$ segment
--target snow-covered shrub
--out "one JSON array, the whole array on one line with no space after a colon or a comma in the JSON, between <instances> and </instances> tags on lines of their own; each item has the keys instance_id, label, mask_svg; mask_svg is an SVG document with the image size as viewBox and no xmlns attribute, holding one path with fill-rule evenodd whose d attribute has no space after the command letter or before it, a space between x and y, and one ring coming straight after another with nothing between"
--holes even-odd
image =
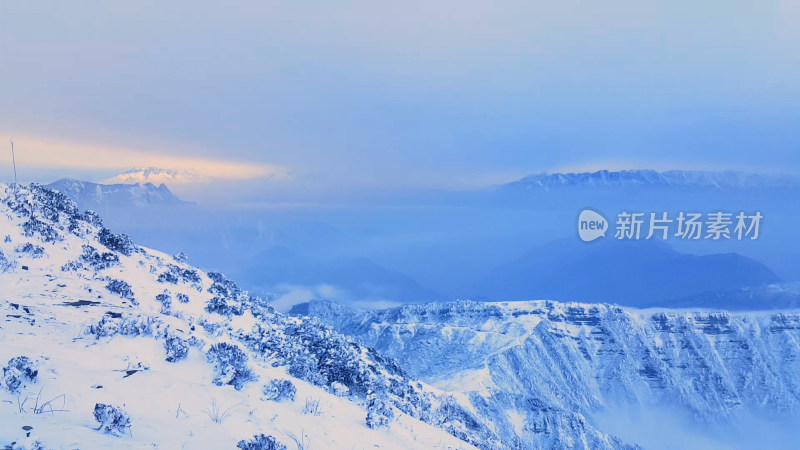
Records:
<instances>
[{"instance_id":1,"label":"snow-covered shrub","mask_svg":"<svg viewBox=\"0 0 800 450\"><path fill-rule=\"evenodd\" d=\"M164 272L159 275L157 281L161 283L166 283L177 284L179 280L178 270L170 270L173 269L180 269L176 266L172 265L168 265L168 269Z\"/></svg>"},{"instance_id":2,"label":"snow-covered shrub","mask_svg":"<svg viewBox=\"0 0 800 450\"><path fill-rule=\"evenodd\" d=\"M96 270L102 270L119 264L119 256L110 252L99 253L97 249L89 245L82 245L82 253L79 259L81 262L87 264Z\"/></svg>"},{"instance_id":3,"label":"snow-covered shrub","mask_svg":"<svg viewBox=\"0 0 800 450\"><path fill-rule=\"evenodd\" d=\"M53 243L62 239L57 230L49 224L40 220L35 217L32 217L22 224L23 232L26 237L33 237L38 233L42 242Z\"/></svg>"},{"instance_id":4,"label":"snow-covered shrub","mask_svg":"<svg viewBox=\"0 0 800 450\"><path fill-rule=\"evenodd\" d=\"M109 434L120 436L131 427L131 420L127 413L121 408L105 404L97 403L94 408L94 419L100 423L99 431Z\"/></svg>"},{"instance_id":5,"label":"snow-covered shrub","mask_svg":"<svg viewBox=\"0 0 800 450\"><path fill-rule=\"evenodd\" d=\"M209 272L208 275L213 282L207 291L218 296L229 297L235 297L242 293L241 289L232 281L226 278L223 274L216 272Z\"/></svg>"},{"instance_id":6,"label":"snow-covered shrub","mask_svg":"<svg viewBox=\"0 0 800 450\"><path fill-rule=\"evenodd\" d=\"M333 394L340 397L344 397L349 396L350 392L349 388L345 385L339 382L334 381L336 382L332 382L328 390Z\"/></svg>"},{"instance_id":7,"label":"snow-covered shrub","mask_svg":"<svg viewBox=\"0 0 800 450\"><path fill-rule=\"evenodd\" d=\"M319 386L329 386L334 382L346 385L352 395L364 398L369 390L376 390L384 388L387 382L384 374L405 378L405 374L395 361L384 358L372 349L364 349L366 356L358 344L314 320L287 321L280 331L257 324L249 334L240 335L240 338L259 354L274 355L276 361L286 365L288 374ZM383 370L378 370L379 364ZM273 320L280 320L276 316Z\"/></svg>"},{"instance_id":8,"label":"snow-covered shrub","mask_svg":"<svg viewBox=\"0 0 800 450\"><path fill-rule=\"evenodd\" d=\"M366 424L369 428L374 429L384 427L389 427L390 423L394 420L395 414L391 404L384 396L373 393L368 395L366 405L367 409Z\"/></svg>"},{"instance_id":9,"label":"snow-covered shrub","mask_svg":"<svg viewBox=\"0 0 800 450\"><path fill-rule=\"evenodd\" d=\"M290 362L287 368L287 372L293 376L318 386L325 386L330 383L323 373L320 373L318 364L312 355L302 354L296 354L291 356Z\"/></svg>"},{"instance_id":10,"label":"snow-covered shrub","mask_svg":"<svg viewBox=\"0 0 800 450\"><path fill-rule=\"evenodd\" d=\"M176 299L177 299L179 303L188 303L189 301L189 296L185 294L181 293L177 293L176 295Z\"/></svg>"},{"instance_id":11,"label":"snow-covered shrub","mask_svg":"<svg viewBox=\"0 0 800 450\"><path fill-rule=\"evenodd\" d=\"M180 262L183 263L187 262L189 258L188 257L184 252L178 252L180 253L174 255L173 258L176 262Z\"/></svg>"},{"instance_id":12,"label":"snow-covered shrub","mask_svg":"<svg viewBox=\"0 0 800 450\"><path fill-rule=\"evenodd\" d=\"M99 322L88 327L88 334L94 334L97 338L118 335L133 336L146 335L148 336L153 335L157 336L161 335L160 329L162 325L160 321L150 316L139 315L135 316L123 316L118 313L108 313L103 316Z\"/></svg>"},{"instance_id":13,"label":"snow-covered shrub","mask_svg":"<svg viewBox=\"0 0 800 450\"><path fill-rule=\"evenodd\" d=\"M480 435L483 429L479 421L468 411L462 406L458 402L453 396L446 396L441 399L439 406L433 411L431 423L438 427L443 429L452 435L466 441L470 441L470 436Z\"/></svg>"},{"instance_id":14,"label":"snow-covered shrub","mask_svg":"<svg viewBox=\"0 0 800 450\"><path fill-rule=\"evenodd\" d=\"M83 268L83 264L77 261L70 261L61 266L60 270L63 272L75 272Z\"/></svg>"},{"instance_id":15,"label":"snow-covered shrub","mask_svg":"<svg viewBox=\"0 0 800 450\"><path fill-rule=\"evenodd\" d=\"M287 450L287 446L279 442L278 442L276 438L270 435L259 434L254 436L254 438L248 441L244 440L238 441L237 448L241 450Z\"/></svg>"},{"instance_id":16,"label":"snow-covered shrub","mask_svg":"<svg viewBox=\"0 0 800 450\"><path fill-rule=\"evenodd\" d=\"M171 362L176 362L186 358L189 350L189 345L187 341L177 336L169 336L165 341L164 345L166 353L166 361Z\"/></svg>"},{"instance_id":17,"label":"snow-covered shrub","mask_svg":"<svg viewBox=\"0 0 800 450\"><path fill-rule=\"evenodd\" d=\"M237 315L242 315L244 311L241 305L233 302L230 302L224 298L219 296L215 296L208 301L206 305L205 310L210 313L214 313L226 316Z\"/></svg>"},{"instance_id":18,"label":"snow-covered shrub","mask_svg":"<svg viewBox=\"0 0 800 450\"><path fill-rule=\"evenodd\" d=\"M264 400L270 400L278 402L285 400L294 401L297 390L293 383L289 380L285 379L274 379L263 387Z\"/></svg>"},{"instance_id":19,"label":"snow-covered shrub","mask_svg":"<svg viewBox=\"0 0 800 450\"><path fill-rule=\"evenodd\" d=\"M0 273L4 273L13 270L17 265L16 261L11 260L7 259L3 252L0 250Z\"/></svg>"},{"instance_id":20,"label":"snow-covered shrub","mask_svg":"<svg viewBox=\"0 0 800 450\"><path fill-rule=\"evenodd\" d=\"M11 243L12 241L12 239L10 235L6 235L4 239L4 242L7 243Z\"/></svg>"},{"instance_id":21,"label":"snow-covered shrub","mask_svg":"<svg viewBox=\"0 0 800 450\"><path fill-rule=\"evenodd\" d=\"M30 184L28 187L33 198L29 202L28 206L32 214L37 214L43 217L47 220L55 222L59 220L59 213L63 213L67 216L79 216L79 211L75 202L71 200L68 196L58 191L35 184Z\"/></svg>"},{"instance_id":22,"label":"snow-covered shrub","mask_svg":"<svg viewBox=\"0 0 800 450\"><path fill-rule=\"evenodd\" d=\"M19 356L11 359L3 370L2 387L11 392L18 392L19 388L31 383L35 383L38 373L35 363L25 356Z\"/></svg>"},{"instance_id":23,"label":"snow-covered shrub","mask_svg":"<svg viewBox=\"0 0 800 450\"><path fill-rule=\"evenodd\" d=\"M253 302L252 298L245 292L240 289L233 281L229 280L222 274L215 272L211 272L207 275L212 279L212 284L207 290L215 296L207 303L206 311L228 316L233 315L241 315L247 307L251 306Z\"/></svg>"},{"instance_id":24,"label":"snow-covered shrub","mask_svg":"<svg viewBox=\"0 0 800 450\"><path fill-rule=\"evenodd\" d=\"M166 292L156 295L156 301L161 304L160 313L167 315L171 314L172 299L170 295Z\"/></svg>"},{"instance_id":25,"label":"snow-covered shrub","mask_svg":"<svg viewBox=\"0 0 800 450\"><path fill-rule=\"evenodd\" d=\"M43 442L33 437L27 436L23 441L18 442L14 442L1 448L4 450L50 450Z\"/></svg>"},{"instance_id":26,"label":"snow-covered shrub","mask_svg":"<svg viewBox=\"0 0 800 450\"><path fill-rule=\"evenodd\" d=\"M45 250L43 247L28 242L18 246L14 249L18 253L24 253L28 254L31 258L36 259L40 258L44 256Z\"/></svg>"},{"instance_id":27,"label":"snow-covered shrub","mask_svg":"<svg viewBox=\"0 0 800 450\"><path fill-rule=\"evenodd\" d=\"M102 228L98 234L98 241L112 251L120 253L126 256L129 256L138 249L132 241L130 237L124 234L115 234L106 228Z\"/></svg>"},{"instance_id":28,"label":"snow-covered shrub","mask_svg":"<svg viewBox=\"0 0 800 450\"><path fill-rule=\"evenodd\" d=\"M102 220L99 215L95 212L91 210L86 210L83 214L78 216L78 218L88 223L97 227L102 227Z\"/></svg>"},{"instance_id":29,"label":"snow-covered shrub","mask_svg":"<svg viewBox=\"0 0 800 450\"><path fill-rule=\"evenodd\" d=\"M111 279L105 287L108 290L124 299L130 300L134 305L138 305L133 292L130 285L126 282L121 280Z\"/></svg>"},{"instance_id":30,"label":"snow-covered shrub","mask_svg":"<svg viewBox=\"0 0 800 450\"><path fill-rule=\"evenodd\" d=\"M162 283L167 283L176 284L180 281L190 284L200 284L202 280L198 272L193 269L183 269L176 265L172 264L168 264L166 270L158 276L158 281Z\"/></svg>"},{"instance_id":31,"label":"snow-covered shrub","mask_svg":"<svg viewBox=\"0 0 800 450\"><path fill-rule=\"evenodd\" d=\"M212 382L217 385L232 385L236 390L240 390L246 382L253 381L257 379L256 375L247 366L248 358L244 351L238 346L225 342L221 342L211 346L206 356L207 361L213 364L217 374Z\"/></svg>"}]
</instances>

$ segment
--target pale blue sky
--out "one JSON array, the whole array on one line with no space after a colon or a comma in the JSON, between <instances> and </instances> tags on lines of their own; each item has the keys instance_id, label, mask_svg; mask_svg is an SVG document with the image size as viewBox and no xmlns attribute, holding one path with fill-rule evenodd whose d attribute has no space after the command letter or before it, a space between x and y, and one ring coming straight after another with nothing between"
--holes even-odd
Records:
<instances>
[{"instance_id":1,"label":"pale blue sky","mask_svg":"<svg viewBox=\"0 0 800 450\"><path fill-rule=\"evenodd\" d=\"M34 167L26 173L101 178L152 159L154 165L212 160L286 169L296 187L458 187L510 180L531 172L589 168L726 168L797 173L800 166L800 12L796 1L511 1L482 2L445 0L410 2L139 1L131 2L83 1L0 2L0 135L17 137L19 147ZM119 157L107 166L51 163L53 154L83 147L114 149L136 158Z\"/></svg>"}]
</instances>

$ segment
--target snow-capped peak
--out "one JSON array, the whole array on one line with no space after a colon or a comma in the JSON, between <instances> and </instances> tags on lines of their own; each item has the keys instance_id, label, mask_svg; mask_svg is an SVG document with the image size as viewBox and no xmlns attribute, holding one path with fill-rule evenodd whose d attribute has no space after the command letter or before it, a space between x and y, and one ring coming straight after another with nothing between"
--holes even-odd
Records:
<instances>
[{"instance_id":1,"label":"snow-capped peak","mask_svg":"<svg viewBox=\"0 0 800 450\"><path fill-rule=\"evenodd\" d=\"M104 181L105 184L122 184L139 183L168 184L179 184L196 183L208 181L208 177L203 175L198 174L190 170L185 170L167 169L155 167L149 167L145 168L135 168L119 174Z\"/></svg>"},{"instance_id":2,"label":"snow-capped peak","mask_svg":"<svg viewBox=\"0 0 800 450\"><path fill-rule=\"evenodd\" d=\"M789 176L757 174L733 171L701 171L673 170L660 172L653 170L627 170L615 171L602 170L595 172L567 173L544 173L531 175L506 185L510 188L545 189L564 187L639 187L646 186L669 187L695 187L737 189L748 188L793 188L800 187L800 179Z\"/></svg>"}]
</instances>

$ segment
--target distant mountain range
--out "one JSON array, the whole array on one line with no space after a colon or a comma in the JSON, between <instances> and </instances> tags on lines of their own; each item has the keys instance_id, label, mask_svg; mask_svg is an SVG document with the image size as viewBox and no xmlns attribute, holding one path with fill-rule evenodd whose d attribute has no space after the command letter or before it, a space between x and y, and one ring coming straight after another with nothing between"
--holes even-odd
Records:
<instances>
[{"instance_id":1,"label":"distant mountain range","mask_svg":"<svg viewBox=\"0 0 800 450\"><path fill-rule=\"evenodd\" d=\"M259 292L271 292L277 285L312 286L324 284L345 290L348 296L364 301L381 301L397 303L417 303L445 299L442 295L426 288L404 274L388 269L365 257L354 257L312 258L302 256L284 247L272 247L260 253L253 258L245 259L233 273L251 290Z\"/></svg>"},{"instance_id":2,"label":"distant mountain range","mask_svg":"<svg viewBox=\"0 0 800 450\"><path fill-rule=\"evenodd\" d=\"M647 186L668 187L698 187L731 189L754 188L793 188L800 187L800 178L783 175L765 175L732 171L695 171L673 170L661 172L650 170L630 170L614 171L603 170L595 172L571 173L545 173L531 175L514 182L504 185L505 188L516 189L548 189L564 187L640 187Z\"/></svg>"},{"instance_id":3,"label":"distant mountain range","mask_svg":"<svg viewBox=\"0 0 800 450\"><path fill-rule=\"evenodd\" d=\"M178 198L166 185L162 184L157 186L151 183L115 184L102 184L70 179L62 179L48 185L47 187L60 191L69 197L83 209L95 209L101 206L108 207L143 207L159 205L176 205L189 203Z\"/></svg>"},{"instance_id":4,"label":"distant mountain range","mask_svg":"<svg viewBox=\"0 0 800 450\"><path fill-rule=\"evenodd\" d=\"M497 268L475 285L475 292L496 301L510 301L544 299L615 303L628 306L675 306L676 299L681 299L681 306L724 307L726 303L717 301L706 304L708 293L739 289L780 282L780 278L766 266L750 258L734 253L723 253L707 255L694 255L677 252L664 243L649 241L607 241L590 246L575 239L564 239L533 249L516 260ZM786 306L784 301L774 307L765 300L763 309ZM751 303L742 309L759 309Z\"/></svg>"}]
</instances>

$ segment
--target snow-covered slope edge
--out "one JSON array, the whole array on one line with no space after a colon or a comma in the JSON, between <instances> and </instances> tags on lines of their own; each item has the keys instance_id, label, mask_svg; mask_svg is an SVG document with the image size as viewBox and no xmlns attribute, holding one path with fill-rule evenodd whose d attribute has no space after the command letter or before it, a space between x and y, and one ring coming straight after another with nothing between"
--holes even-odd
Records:
<instances>
[{"instance_id":1,"label":"snow-covered slope edge","mask_svg":"<svg viewBox=\"0 0 800 450\"><path fill-rule=\"evenodd\" d=\"M478 410L477 416L494 416L499 434L516 434L523 440L541 424L542 411L567 410L590 416L622 410L648 411L665 410L701 427L731 427L755 415L777 426L784 421L797 421L800 403L800 312L739 313L674 310L637 310L615 306L545 301L494 303L460 301L406 306L380 311L361 311L328 302L312 302L307 313L387 355L398 359L410 373L442 389L462 392Z\"/></svg>"},{"instance_id":2,"label":"snow-covered slope edge","mask_svg":"<svg viewBox=\"0 0 800 450\"><path fill-rule=\"evenodd\" d=\"M128 237L106 230L95 213L81 213L65 195L36 185L15 188L0 184L0 356L0 445L32 449L39 440L48 448L235 448L238 442L264 433L294 448L294 437L314 448L474 448L501 448L503 444L487 423L474 417L458 400L412 379L394 362L312 320L283 316L218 273L206 273L164 254L134 245Z\"/></svg>"}]
</instances>

